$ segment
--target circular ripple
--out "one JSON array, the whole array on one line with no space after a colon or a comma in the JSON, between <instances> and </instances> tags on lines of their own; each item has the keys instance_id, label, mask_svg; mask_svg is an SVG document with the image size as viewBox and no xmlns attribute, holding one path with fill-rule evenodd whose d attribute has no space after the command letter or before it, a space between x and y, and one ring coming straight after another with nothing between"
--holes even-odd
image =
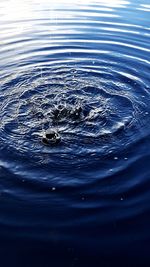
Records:
<instances>
[{"instance_id":1,"label":"circular ripple","mask_svg":"<svg viewBox=\"0 0 150 267\"><path fill-rule=\"evenodd\" d=\"M26 244L27 238L31 241L35 238L36 242L41 244L41 240L52 240L58 256L58 245L69 243L69 250L74 259L77 242L79 251L91 251L101 259L105 259L106 251L118 259L118 246L120 251L128 251L132 254L131 246L136 249L138 244L150 238L147 230L149 226L149 197L150 115L150 86L149 82L150 56L150 50L149 5L144 5L142 1L107 1L68 1L64 0L52 1L42 0L16 1L0 1L0 36L1 40L0 61L0 158L1 198L1 231L2 237L8 235L9 242L2 242L6 244L19 240L19 252L21 243ZM42 137L48 129L62 140L56 144L49 144L42 142ZM128 245L133 240L132 246Z\"/></svg>"},{"instance_id":2,"label":"circular ripple","mask_svg":"<svg viewBox=\"0 0 150 267\"><path fill-rule=\"evenodd\" d=\"M111 10L107 3L77 4L71 5L67 2L54 4L50 19L49 7L39 11L40 4L33 8L30 2L23 9L23 14L28 6L33 16L25 16L21 21L19 16L18 21L22 26L23 33L16 28L16 18L8 16L9 9L4 5L2 21L3 28L1 34L3 42L1 56L2 63L1 74L1 88L0 103L1 107L0 120L0 136L1 150L7 154L7 159L14 154L21 160L25 157L37 166L42 164L50 166L57 166L67 169L71 166L92 166L95 162L108 155L117 155L135 144L150 132L149 125L149 82L148 78L149 72L149 47L148 43L149 29L145 23L146 16L142 15L140 10L132 7L123 1L119 6L113 5ZM46 146L41 141L44 134L47 129L57 130L62 139L59 144ZM138 19L133 22L130 16L127 23L126 18L126 11ZM106 166L106 176L108 171Z\"/></svg>"},{"instance_id":3,"label":"circular ripple","mask_svg":"<svg viewBox=\"0 0 150 267\"><path fill-rule=\"evenodd\" d=\"M80 164L82 159L95 153L100 157L112 152L117 153L129 142L130 138L136 138L138 126L140 128L140 117L142 113L143 103L133 95L133 92L125 91L115 88L110 87L105 83L104 77L97 72L97 76L88 73L84 70L79 70L62 66L61 68L55 69L43 69L41 76L38 70L33 71L30 77L25 74L19 74L20 76L14 79L17 83L10 82L13 86L8 94L7 90L1 98L2 107L1 112L1 136L2 146L15 152L23 154L33 159L35 158L41 161L42 155L51 154L49 161L53 163L52 156L56 154L59 160L62 157L67 159L72 155L74 161L74 157L82 156ZM43 134L47 129L53 129L59 133L61 137L61 142L54 146L45 146L41 141Z\"/></svg>"}]
</instances>

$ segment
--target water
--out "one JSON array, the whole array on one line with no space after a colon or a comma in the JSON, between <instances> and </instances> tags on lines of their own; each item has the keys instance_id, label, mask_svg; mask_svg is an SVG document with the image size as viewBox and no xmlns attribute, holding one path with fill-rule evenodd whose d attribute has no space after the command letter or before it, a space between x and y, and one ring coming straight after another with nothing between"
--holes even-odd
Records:
<instances>
[{"instance_id":1,"label":"water","mask_svg":"<svg viewBox=\"0 0 150 267\"><path fill-rule=\"evenodd\" d=\"M14 0L0 1L0 9L0 150L0 256L1 266L43 266L77 266L149 266L150 262L149 250L150 240L150 196L149 192L150 184L150 171L149 167L150 159L150 108L149 104L150 94L149 74L150 66L149 58L150 54L150 6L148 0L128 1L117 0L109 1L64 1ZM61 141L57 144L44 144L42 140L48 130L52 130L59 134Z\"/></svg>"}]
</instances>

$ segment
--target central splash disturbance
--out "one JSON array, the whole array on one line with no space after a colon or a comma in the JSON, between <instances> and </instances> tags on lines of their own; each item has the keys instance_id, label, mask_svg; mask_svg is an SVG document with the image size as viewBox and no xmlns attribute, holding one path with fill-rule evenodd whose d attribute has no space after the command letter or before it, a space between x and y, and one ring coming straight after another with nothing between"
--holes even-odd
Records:
<instances>
[{"instance_id":1,"label":"central splash disturbance","mask_svg":"<svg viewBox=\"0 0 150 267\"><path fill-rule=\"evenodd\" d=\"M62 68L47 68L42 70L42 76L37 68L29 74L24 73L20 73L14 80L19 82L11 87L10 93L3 96L2 107L1 127L2 131L2 148L7 143L8 149L23 155L27 155L33 159L42 158L46 154L51 156L50 161L55 156L66 158L82 156L84 158L95 153L100 157L112 152L116 153L126 145L134 135L136 139L136 134L139 128L138 121L140 121L140 114L139 110L142 110L141 102L136 99L130 90L125 90L118 86L112 86L106 82L107 80L101 77L95 77L95 75L76 69L72 69L60 66Z\"/></svg>"},{"instance_id":2,"label":"central splash disturbance","mask_svg":"<svg viewBox=\"0 0 150 267\"><path fill-rule=\"evenodd\" d=\"M57 144L65 141L75 142L76 139L80 139L83 143L91 143L92 139L97 139L101 137L107 137L118 133L130 124L133 118L133 107L131 101L126 97L109 93L99 88L88 86L76 90L62 89L49 86L51 87L47 90L43 98L41 95L35 94L30 101L35 104L31 106L28 118L33 120L33 126L36 121L37 128L42 126L42 132L44 131L43 137L45 141L44 144ZM52 133L50 137L46 137L48 131Z\"/></svg>"}]
</instances>

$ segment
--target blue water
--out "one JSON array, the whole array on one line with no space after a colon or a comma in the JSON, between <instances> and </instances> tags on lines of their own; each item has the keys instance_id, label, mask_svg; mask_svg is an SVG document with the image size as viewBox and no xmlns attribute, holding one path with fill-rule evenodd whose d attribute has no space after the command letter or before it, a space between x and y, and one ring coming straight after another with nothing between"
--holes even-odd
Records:
<instances>
[{"instance_id":1,"label":"blue water","mask_svg":"<svg viewBox=\"0 0 150 267\"><path fill-rule=\"evenodd\" d=\"M0 5L0 266L29 267L61 267L150 266L150 121L150 77L150 5L148 0L134 0L130 1L116 0L111 1L105 0L76 1L57 0L59 1L37 0L1 0ZM47 131L53 131L60 135L60 143L42 143Z\"/></svg>"}]
</instances>

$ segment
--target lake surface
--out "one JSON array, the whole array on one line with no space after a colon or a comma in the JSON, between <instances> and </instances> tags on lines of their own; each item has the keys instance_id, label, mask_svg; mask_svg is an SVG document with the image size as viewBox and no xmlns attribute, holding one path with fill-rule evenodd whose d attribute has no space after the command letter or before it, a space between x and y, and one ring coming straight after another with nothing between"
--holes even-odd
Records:
<instances>
[{"instance_id":1,"label":"lake surface","mask_svg":"<svg viewBox=\"0 0 150 267\"><path fill-rule=\"evenodd\" d=\"M129 266L150 266L150 129L150 5L148 0L124 1L120 0L90 1L76 1L1 0L0 5L0 266L29 267L48 267ZM60 136L60 142L46 143L42 141L48 131L53 131Z\"/></svg>"}]
</instances>

